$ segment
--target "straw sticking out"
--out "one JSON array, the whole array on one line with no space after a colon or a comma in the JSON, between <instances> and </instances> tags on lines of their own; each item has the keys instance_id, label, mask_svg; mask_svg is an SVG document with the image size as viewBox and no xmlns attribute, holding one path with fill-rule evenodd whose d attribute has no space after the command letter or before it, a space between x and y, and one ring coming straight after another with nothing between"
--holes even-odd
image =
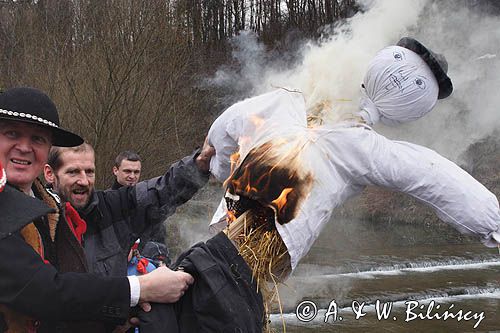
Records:
<instances>
[{"instance_id":1,"label":"straw sticking out","mask_svg":"<svg viewBox=\"0 0 500 333\"><path fill-rule=\"evenodd\" d=\"M261 207L258 209L252 209L245 212L234 221L230 223L224 231L235 244L239 250L240 254L252 270L254 279L256 282L258 291L262 293L264 301L264 306L267 318L272 311L277 310L282 314L282 309L278 291L278 285L290 272L290 260L287 249L279 234L275 228L271 228L265 217L270 215L269 208ZM284 332L286 332L284 321L283 326ZM266 326L266 331L269 332L270 328Z\"/></svg>"}]
</instances>

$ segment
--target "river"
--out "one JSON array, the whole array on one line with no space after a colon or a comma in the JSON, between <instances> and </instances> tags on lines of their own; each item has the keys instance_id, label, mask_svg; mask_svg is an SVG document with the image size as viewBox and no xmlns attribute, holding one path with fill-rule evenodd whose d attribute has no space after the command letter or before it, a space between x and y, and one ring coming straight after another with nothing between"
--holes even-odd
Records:
<instances>
[{"instance_id":1,"label":"river","mask_svg":"<svg viewBox=\"0 0 500 333\"><path fill-rule=\"evenodd\" d=\"M415 230L418 226L400 224L375 228L366 221L343 221L336 224L331 222L308 254L299 265L294 273L280 289L280 298L283 304L283 316L276 314L271 315L272 327L278 332L434 332L500 332L500 255L497 249L488 249L478 243L466 241L451 244L440 235L428 236ZM296 307L302 303L297 315ZM348 228L340 223L350 223ZM314 306L318 311L314 317Z\"/></svg>"},{"instance_id":2,"label":"river","mask_svg":"<svg viewBox=\"0 0 500 333\"><path fill-rule=\"evenodd\" d=\"M326 332L500 332L500 255L498 249L488 249L475 240L464 240L451 228L426 224L414 224L395 221L389 224L371 222L359 220L332 220L327 225L308 254L300 263L292 275L280 289L280 298L283 305L283 316L276 314L271 315L271 327L277 332L299 333ZM205 190L181 208L169 220L180 225L181 238L191 244L208 238L207 225L215 209L219 192ZM295 312L297 305L304 301L315 302L318 313L314 319L307 322L298 320ZM390 315L385 319L378 320L375 306L378 299L381 307L392 305ZM351 305L354 300L363 305L362 311L365 315L356 319ZM337 310L337 321L331 314L324 323L326 308L335 303ZM407 308L413 306L412 301L418 301L418 307L407 314ZM426 315L432 301L434 306L429 312L432 319L417 317ZM437 319L447 311L456 317ZM458 321L458 310L462 310L463 318Z\"/></svg>"}]
</instances>

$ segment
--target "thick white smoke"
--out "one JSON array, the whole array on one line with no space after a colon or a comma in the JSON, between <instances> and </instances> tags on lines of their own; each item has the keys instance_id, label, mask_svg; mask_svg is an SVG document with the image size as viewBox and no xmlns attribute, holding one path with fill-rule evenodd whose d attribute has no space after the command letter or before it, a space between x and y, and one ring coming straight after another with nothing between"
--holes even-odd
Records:
<instances>
[{"instance_id":1,"label":"thick white smoke","mask_svg":"<svg viewBox=\"0 0 500 333\"><path fill-rule=\"evenodd\" d=\"M360 86L368 63L377 51L386 46L395 43L402 36L407 34L407 28L415 25L419 14L424 6L425 1L395 0L393 1L371 1L369 5L365 2L366 12L358 14L348 20L341 26L334 27L334 34L326 38L317 45L311 45L304 51L302 64L287 73L278 77L272 74L267 77L267 85L274 84L296 88L304 92L309 106L313 105L324 100L330 100L335 113L343 111L357 110Z\"/></svg>"},{"instance_id":2,"label":"thick white smoke","mask_svg":"<svg viewBox=\"0 0 500 333\"><path fill-rule=\"evenodd\" d=\"M497 110L500 78L497 74L500 66L500 17L480 14L458 1L404 0L365 0L360 2L364 10L342 24L324 29L332 31L318 43L305 43L296 62L287 67L283 60L289 61L289 56L269 55L252 34L244 33L235 40L235 58L243 67L237 73L225 68L221 69L210 83L231 87L247 87L244 97L260 94L278 87L287 87L304 92L309 106L328 99L334 111L329 114L334 121L337 115L346 112L356 112L358 108L359 89L368 63L377 51L388 45L394 44L403 36L414 37L435 52L445 54L449 64L449 73L455 88L451 97L440 101L432 112L421 120L395 128L376 126L377 130L391 138L410 141L432 148L451 159L457 161L461 153L472 143L492 133L500 124L500 114Z\"/></svg>"},{"instance_id":3,"label":"thick white smoke","mask_svg":"<svg viewBox=\"0 0 500 333\"><path fill-rule=\"evenodd\" d=\"M500 70L500 17L487 15L471 8L459 7L452 2L435 2L426 7L425 13L421 17L413 34L427 46L435 51L445 55L449 65L448 73L454 84L454 92L449 98L439 101L437 106L430 114L418 121L399 128L380 130L389 137L400 138L430 147L451 159L460 162L458 158L470 144L493 133L500 126L500 113L499 109L500 97Z\"/></svg>"}]
</instances>

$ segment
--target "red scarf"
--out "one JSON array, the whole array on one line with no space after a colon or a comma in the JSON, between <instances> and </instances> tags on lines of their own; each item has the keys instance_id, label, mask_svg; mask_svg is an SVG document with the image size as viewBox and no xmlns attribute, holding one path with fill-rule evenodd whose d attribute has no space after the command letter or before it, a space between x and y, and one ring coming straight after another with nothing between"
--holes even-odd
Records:
<instances>
[{"instance_id":1,"label":"red scarf","mask_svg":"<svg viewBox=\"0 0 500 333\"><path fill-rule=\"evenodd\" d=\"M86 223L79 215L77 211L73 208L69 202L66 202L65 207L65 215L68 226L81 245L83 235L86 231L87 227Z\"/></svg>"},{"instance_id":2,"label":"red scarf","mask_svg":"<svg viewBox=\"0 0 500 333\"><path fill-rule=\"evenodd\" d=\"M143 275L149 272L147 272L147 267L149 263L149 262L146 258L142 258L138 261L136 269L142 275Z\"/></svg>"}]
</instances>

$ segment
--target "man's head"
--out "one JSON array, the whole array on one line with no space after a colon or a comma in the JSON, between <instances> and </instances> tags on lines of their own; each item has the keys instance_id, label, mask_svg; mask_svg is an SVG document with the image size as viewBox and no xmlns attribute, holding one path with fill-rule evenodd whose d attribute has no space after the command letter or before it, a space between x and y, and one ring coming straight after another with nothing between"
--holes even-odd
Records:
<instances>
[{"instance_id":1,"label":"man's head","mask_svg":"<svg viewBox=\"0 0 500 333\"><path fill-rule=\"evenodd\" d=\"M115 160L115 164L113 168L113 173L115 176L118 183L124 186L131 186L135 185L139 181L141 172L141 160L140 156L136 153L131 151L124 151L117 156Z\"/></svg>"},{"instance_id":2,"label":"man's head","mask_svg":"<svg viewBox=\"0 0 500 333\"><path fill-rule=\"evenodd\" d=\"M11 184L28 193L36 177L41 173L46 162L49 150L52 145L69 146L81 144L83 140L78 136L59 127L59 119L56 107L47 95L36 89L23 87L10 89L0 94L0 159L3 163Z\"/></svg>"},{"instance_id":3,"label":"man's head","mask_svg":"<svg viewBox=\"0 0 500 333\"><path fill-rule=\"evenodd\" d=\"M52 144L52 136L49 130L41 126L15 121L0 119L0 160L5 167L6 172L9 178L9 182L20 189L25 193L29 193L33 182L43 169L43 167L47 160L49 150Z\"/></svg>"},{"instance_id":4,"label":"man's head","mask_svg":"<svg viewBox=\"0 0 500 333\"><path fill-rule=\"evenodd\" d=\"M79 209L83 208L88 204L94 189L95 181L95 154L91 145L85 143L79 146L68 148L56 147L52 147L49 154L47 163L44 168L44 174L46 181L52 185L54 190L61 198L64 201L70 202L75 208Z\"/></svg>"}]
</instances>

